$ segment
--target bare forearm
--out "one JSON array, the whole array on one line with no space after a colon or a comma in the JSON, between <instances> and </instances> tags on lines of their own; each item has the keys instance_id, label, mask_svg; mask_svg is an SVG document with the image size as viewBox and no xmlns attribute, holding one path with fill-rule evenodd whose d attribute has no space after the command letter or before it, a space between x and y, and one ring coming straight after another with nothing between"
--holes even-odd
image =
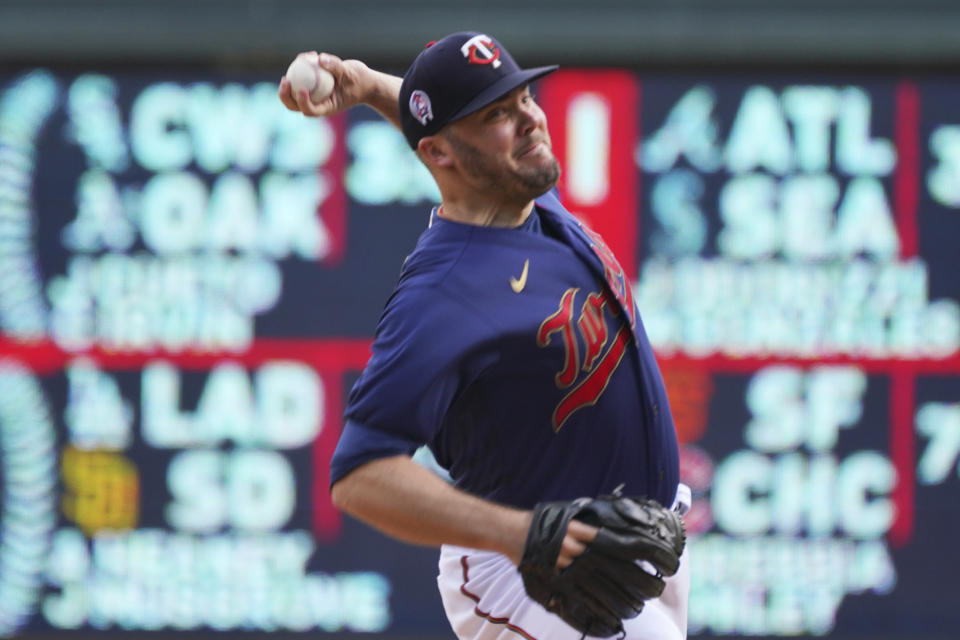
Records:
<instances>
[{"instance_id":1,"label":"bare forearm","mask_svg":"<svg viewBox=\"0 0 960 640\"><path fill-rule=\"evenodd\" d=\"M531 513L483 500L454 488L431 472L404 456L372 461L354 470L333 487L332 496L337 507L391 536L411 543L428 546L447 544L497 551L519 564L530 523Z\"/></svg>"},{"instance_id":2,"label":"bare forearm","mask_svg":"<svg viewBox=\"0 0 960 640\"><path fill-rule=\"evenodd\" d=\"M402 78L370 69L367 80L369 88L363 102L373 108L383 117L397 128L401 129L398 107L398 99Z\"/></svg>"}]
</instances>

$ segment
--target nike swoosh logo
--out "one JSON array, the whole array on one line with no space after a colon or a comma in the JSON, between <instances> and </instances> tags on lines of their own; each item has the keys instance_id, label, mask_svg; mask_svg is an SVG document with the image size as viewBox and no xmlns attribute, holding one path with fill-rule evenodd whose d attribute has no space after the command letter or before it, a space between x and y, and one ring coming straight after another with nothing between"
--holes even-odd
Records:
<instances>
[{"instance_id":1,"label":"nike swoosh logo","mask_svg":"<svg viewBox=\"0 0 960 640\"><path fill-rule=\"evenodd\" d=\"M519 279L511 276L510 279L510 285L513 291L518 294L522 292L526 285L529 267L529 259L526 259L524 265L523 270Z\"/></svg>"}]
</instances>

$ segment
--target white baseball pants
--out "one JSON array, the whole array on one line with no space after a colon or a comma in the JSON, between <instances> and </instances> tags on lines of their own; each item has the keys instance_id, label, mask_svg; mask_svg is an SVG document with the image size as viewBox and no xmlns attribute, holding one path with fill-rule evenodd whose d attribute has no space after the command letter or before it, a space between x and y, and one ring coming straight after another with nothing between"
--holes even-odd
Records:
<instances>
[{"instance_id":1,"label":"white baseball pants","mask_svg":"<svg viewBox=\"0 0 960 640\"><path fill-rule=\"evenodd\" d=\"M438 584L446 614L459 640L581 640L582 634L529 598L524 589L521 577L515 566L507 557L495 552L444 545L440 553ZM685 640L687 633L687 612L690 583L688 552L685 548L677 574L665 580L666 586L660 598L648 601L640 615L624 622L625 640ZM690 508L690 490L681 485L674 507L683 513Z\"/></svg>"}]
</instances>

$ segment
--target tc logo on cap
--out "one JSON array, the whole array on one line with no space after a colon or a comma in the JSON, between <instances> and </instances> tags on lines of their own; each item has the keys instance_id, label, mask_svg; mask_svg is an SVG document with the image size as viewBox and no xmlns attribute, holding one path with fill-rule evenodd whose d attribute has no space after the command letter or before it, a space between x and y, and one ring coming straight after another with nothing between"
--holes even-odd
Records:
<instances>
[{"instance_id":1,"label":"tc logo on cap","mask_svg":"<svg viewBox=\"0 0 960 640\"><path fill-rule=\"evenodd\" d=\"M501 65L499 48L489 36L481 34L472 37L461 46L461 51L470 64L481 64L485 65L490 64L495 69Z\"/></svg>"},{"instance_id":2,"label":"tc logo on cap","mask_svg":"<svg viewBox=\"0 0 960 640\"><path fill-rule=\"evenodd\" d=\"M429 96L424 92L420 90L415 90L411 95L409 101L409 106L411 113L420 124L425 126L427 122L433 119L432 106Z\"/></svg>"}]
</instances>

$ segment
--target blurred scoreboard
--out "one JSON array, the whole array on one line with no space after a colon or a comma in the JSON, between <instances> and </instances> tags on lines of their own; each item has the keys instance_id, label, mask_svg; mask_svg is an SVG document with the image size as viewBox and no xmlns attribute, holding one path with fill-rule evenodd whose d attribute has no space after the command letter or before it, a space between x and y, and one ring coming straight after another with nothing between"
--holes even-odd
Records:
<instances>
[{"instance_id":1,"label":"blurred scoreboard","mask_svg":"<svg viewBox=\"0 0 960 640\"><path fill-rule=\"evenodd\" d=\"M282 109L272 79L186 70L83 73L25 69L0 76L0 636L80 636L94 632L219 632L450 637L435 588L436 552L393 542L336 512L328 499L328 474L346 393L365 363L378 315L439 194L398 133L366 108L323 121L304 118ZM604 236L634 280L641 317L660 358L681 443L681 477L695 492L691 515L691 636L949 637L960 624L952 578L960 569L952 544L960 533L960 87L951 76L652 75L592 68L557 72L536 87L564 172L559 188L568 207Z\"/></svg>"}]
</instances>

